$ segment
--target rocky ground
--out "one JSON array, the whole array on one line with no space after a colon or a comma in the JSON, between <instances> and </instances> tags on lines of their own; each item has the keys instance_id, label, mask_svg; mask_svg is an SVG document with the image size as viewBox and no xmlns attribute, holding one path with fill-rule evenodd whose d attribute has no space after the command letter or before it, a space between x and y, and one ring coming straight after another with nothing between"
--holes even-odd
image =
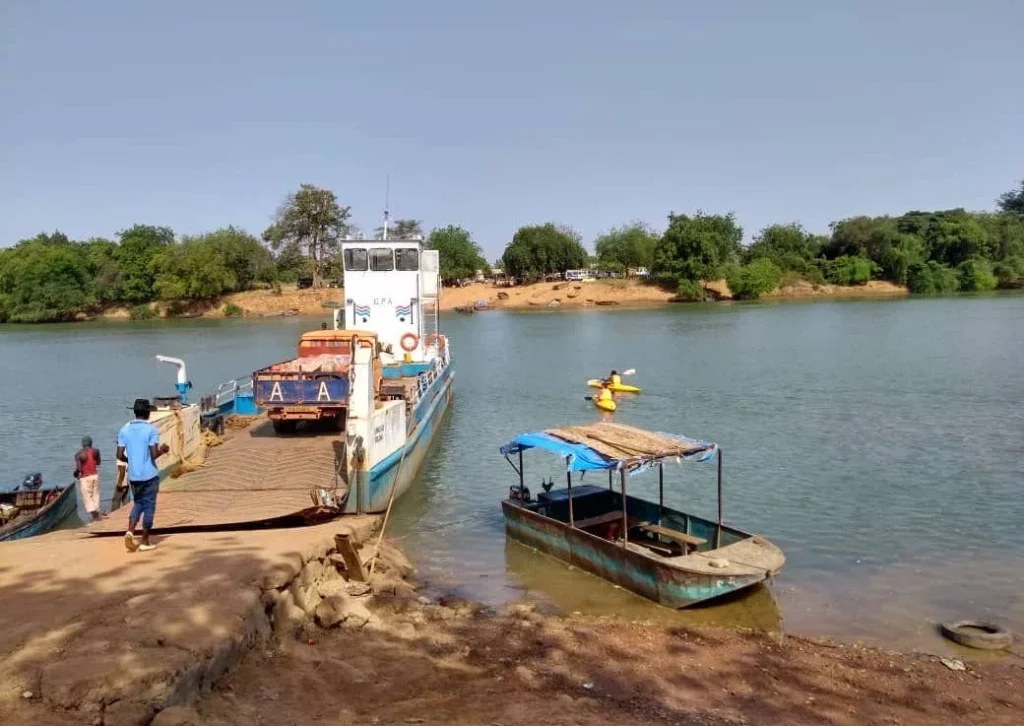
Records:
<instances>
[{"instance_id":1,"label":"rocky ground","mask_svg":"<svg viewBox=\"0 0 1024 726\"><path fill-rule=\"evenodd\" d=\"M292 617L274 624L280 639L253 653L193 708L163 713L158 724L283 724L288 723L513 725L559 724L589 726L612 724L1020 724L1024 715L1024 659L1014 657L953 671L936 657L908 655L791 637L710 629L699 630L580 617L563 618L528 604L513 605L499 612L453 599L430 600L417 594L409 579L412 570L398 550L386 549L370 593L348 585L319 585L328 596L313 603L283 595ZM326 568L308 573L304 582L315 591L317 581L338 582ZM299 612L303 607L314 614L312 620Z\"/></svg>"}]
</instances>

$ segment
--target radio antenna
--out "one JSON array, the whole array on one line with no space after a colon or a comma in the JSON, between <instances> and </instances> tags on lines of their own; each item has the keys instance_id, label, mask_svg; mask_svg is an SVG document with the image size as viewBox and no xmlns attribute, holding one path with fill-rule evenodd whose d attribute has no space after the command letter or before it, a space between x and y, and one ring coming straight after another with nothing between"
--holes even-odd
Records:
<instances>
[{"instance_id":1,"label":"radio antenna","mask_svg":"<svg viewBox=\"0 0 1024 726\"><path fill-rule=\"evenodd\" d=\"M388 236L389 206L389 198L390 176L388 173L386 176L386 190L385 205L383 217L383 240L387 240Z\"/></svg>"}]
</instances>

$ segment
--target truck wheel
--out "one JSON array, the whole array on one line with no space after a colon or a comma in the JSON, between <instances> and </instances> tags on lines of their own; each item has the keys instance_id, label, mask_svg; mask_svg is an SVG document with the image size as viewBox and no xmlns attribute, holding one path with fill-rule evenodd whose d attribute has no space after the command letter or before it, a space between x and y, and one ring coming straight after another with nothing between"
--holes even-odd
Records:
<instances>
[{"instance_id":1,"label":"truck wheel","mask_svg":"<svg viewBox=\"0 0 1024 726\"><path fill-rule=\"evenodd\" d=\"M297 429L297 421L291 420L273 420L272 423L275 434L294 434Z\"/></svg>"}]
</instances>

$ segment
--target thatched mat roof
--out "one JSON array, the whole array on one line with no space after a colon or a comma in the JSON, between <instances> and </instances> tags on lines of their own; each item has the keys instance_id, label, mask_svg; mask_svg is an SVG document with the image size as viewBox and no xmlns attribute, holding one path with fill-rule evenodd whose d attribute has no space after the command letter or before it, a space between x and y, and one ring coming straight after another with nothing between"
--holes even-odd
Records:
<instances>
[{"instance_id":1,"label":"thatched mat roof","mask_svg":"<svg viewBox=\"0 0 1024 726\"><path fill-rule=\"evenodd\" d=\"M585 445L612 461L651 460L689 455L705 450L709 447L699 442L686 441L625 425L608 422L602 422L594 424L549 429L545 432L564 441Z\"/></svg>"}]
</instances>

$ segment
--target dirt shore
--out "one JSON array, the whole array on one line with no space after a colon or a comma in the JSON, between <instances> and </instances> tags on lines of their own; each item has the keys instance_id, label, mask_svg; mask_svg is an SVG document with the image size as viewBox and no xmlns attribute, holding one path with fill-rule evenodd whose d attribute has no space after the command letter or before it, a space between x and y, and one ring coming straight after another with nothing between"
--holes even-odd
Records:
<instances>
[{"instance_id":1,"label":"dirt shore","mask_svg":"<svg viewBox=\"0 0 1024 726\"><path fill-rule=\"evenodd\" d=\"M584 617L560 618L523 603L493 613L473 604L453 600L427 601L380 581L371 606L381 621L357 630L344 628L282 641L251 655L190 712L193 723L224 725L261 723L404 724L535 726L542 723L587 726L654 723L715 725L758 724L1018 724L1024 711L1024 660L973 666L954 673L933 656L915 656L795 638L715 629L689 629Z\"/></svg>"},{"instance_id":2,"label":"dirt shore","mask_svg":"<svg viewBox=\"0 0 1024 726\"><path fill-rule=\"evenodd\" d=\"M482 303L491 308L511 310L571 310L584 308L607 309L630 307L660 306L672 302L675 294L656 286L628 280L604 280L581 283L542 283L506 288L487 283L476 283L462 287L444 288L441 299L441 311L470 308ZM345 298L343 289L300 290L285 285L279 295L264 289L231 294L217 300L191 304L178 311L177 317L221 318L230 311L249 317L313 316L327 319L334 307L343 306ZM767 300L845 299L850 298L890 298L908 295L906 288L884 281L872 281L862 286L813 285L803 282L784 286L762 297ZM718 300L732 300L732 295L724 279L706 283L707 290ZM102 318L128 319L128 308L118 307L104 311ZM150 307L158 317L167 314L164 306L154 304Z\"/></svg>"},{"instance_id":3,"label":"dirt shore","mask_svg":"<svg viewBox=\"0 0 1024 726\"><path fill-rule=\"evenodd\" d=\"M126 555L117 539L91 539L65 532L0 546L0 604L5 615L0 648L0 722L7 724L75 724L153 726L328 723L335 724L579 725L639 724L1018 724L1024 709L1024 659L1011 656L951 670L934 656L908 655L779 635L706 628L695 629L578 615L563 617L527 602L495 610L444 596L432 600L417 591L411 566L400 551L385 541L369 587L360 583L330 544L334 533L347 527L345 521L295 530L171 535L148 557ZM359 556L365 563L376 549L376 538L364 529Z\"/></svg>"}]
</instances>

